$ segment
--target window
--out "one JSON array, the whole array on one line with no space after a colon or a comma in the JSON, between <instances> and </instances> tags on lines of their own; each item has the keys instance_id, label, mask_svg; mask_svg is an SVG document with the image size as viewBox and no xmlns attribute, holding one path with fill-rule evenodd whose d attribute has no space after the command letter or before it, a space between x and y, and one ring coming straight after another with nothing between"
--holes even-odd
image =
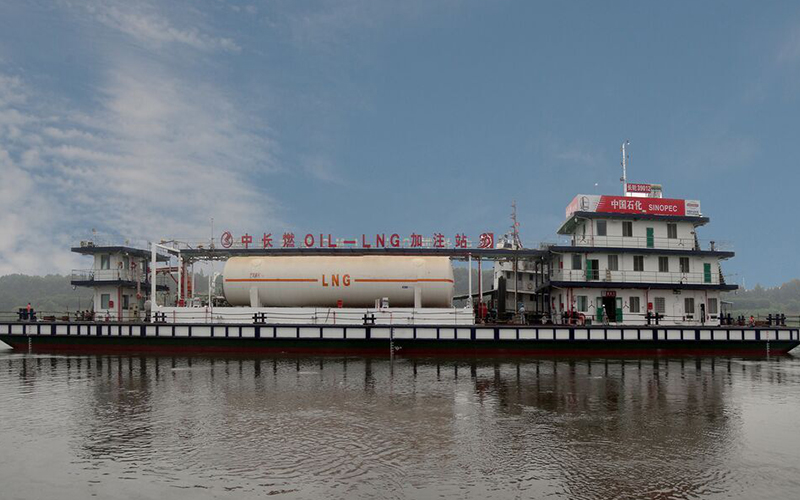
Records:
<instances>
[{"instance_id":1,"label":"window","mask_svg":"<svg viewBox=\"0 0 800 500\"><path fill-rule=\"evenodd\" d=\"M659 272L669 272L669 258L667 257L659 257Z\"/></svg>"},{"instance_id":2,"label":"window","mask_svg":"<svg viewBox=\"0 0 800 500\"><path fill-rule=\"evenodd\" d=\"M671 239L676 239L677 237L677 224L675 223L668 223L667 226L667 237Z\"/></svg>"},{"instance_id":3,"label":"window","mask_svg":"<svg viewBox=\"0 0 800 500\"><path fill-rule=\"evenodd\" d=\"M110 294L101 294L101 304L100 308L103 309L109 309L110 299Z\"/></svg>"},{"instance_id":4,"label":"window","mask_svg":"<svg viewBox=\"0 0 800 500\"><path fill-rule=\"evenodd\" d=\"M631 221L623 221L623 237L632 237L633 235L633 222Z\"/></svg>"},{"instance_id":5,"label":"window","mask_svg":"<svg viewBox=\"0 0 800 500\"><path fill-rule=\"evenodd\" d=\"M719 314L718 313L718 303L716 298L709 298L708 301L708 314L713 315Z\"/></svg>"},{"instance_id":6,"label":"window","mask_svg":"<svg viewBox=\"0 0 800 500\"><path fill-rule=\"evenodd\" d=\"M688 297L684 299L684 311L687 316L693 316L695 312L695 307L694 298L690 298Z\"/></svg>"},{"instance_id":7,"label":"window","mask_svg":"<svg viewBox=\"0 0 800 500\"><path fill-rule=\"evenodd\" d=\"M634 271L643 272L644 270L644 256L635 256L634 255L633 260Z\"/></svg>"},{"instance_id":8,"label":"window","mask_svg":"<svg viewBox=\"0 0 800 500\"><path fill-rule=\"evenodd\" d=\"M128 295L123 295L122 298L122 309L127 310L129 309L129 304L130 296Z\"/></svg>"},{"instance_id":9,"label":"window","mask_svg":"<svg viewBox=\"0 0 800 500\"><path fill-rule=\"evenodd\" d=\"M100 258L100 269L102 270L106 270L110 269L110 256L108 255L101 255Z\"/></svg>"},{"instance_id":10,"label":"window","mask_svg":"<svg viewBox=\"0 0 800 500\"><path fill-rule=\"evenodd\" d=\"M689 273L690 271L690 265L689 258L687 257L680 257L680 272L683 273Z\"/></svg>"},{"instance_id":11,"label":"window","mask_svg":"<svg viewBox=\"0 0 800 500\"><path fill-rule=\"evenodd\" d=\"M607 221L603 220L598 220L597 223L597 236L607 236Z\"/></svg>"},{"instance_id":12,"label":"window","mask_svg":"<svg viewBox=\"0 0 800 500\"><path fill-rule=\"evenodd\" d=\"M619 269L619 260L618 255L608 255L608 270L611 271L618 271Z\"/></svg>"},{"instance_id":13,"label":"window","mask_svg":"<svg viewBox=\"0 0 800 500\"><path fill-rule=\"evenodd\" d=\"M579 254L572 254L572 269L577 270L581 270L582 268L582 256Z\"/></svg>"},{"instance_id":14,"label":"window","mask_svg":"<svg viewBox=\"0 0 800 500\"><path fill-rule=\"evenodd\" d=\"M635 296L633 296L629 298L629 309L631 313L639 313L640 311L640 298Z\"/></svg>"},{"instance_id":15,"label":"window","mask_svg":"<svg viewBox=\"0 0 800 500\"><path fill-rule=\"evenodd\" d=\"M580 295L576 297L577 299L577 310L580 312L586 312L588 309L588 303L587 296L582 296Z\"/></svg>"},{"instance_id":16,"label":"window","mask_svg":"<svg viewBox=\"0 0 800 500\"><path fill-rule=\"evenodd\" d=\"M655 312L662 315L666 313L665 298L663 297L655 297L654 300L654 306Z\"/></svg>"}]
</instances>

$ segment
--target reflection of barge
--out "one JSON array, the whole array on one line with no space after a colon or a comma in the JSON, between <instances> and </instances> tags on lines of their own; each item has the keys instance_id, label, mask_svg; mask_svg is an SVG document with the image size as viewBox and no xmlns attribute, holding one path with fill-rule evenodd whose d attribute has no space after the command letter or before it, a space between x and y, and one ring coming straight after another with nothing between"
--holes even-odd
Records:
<instances>
[{"instance_id":1,"label":"reflection of barge","mask_svg":"<svg viewBox=\"0 0 800 500\"><path fill-rule=\"evenodd\" d=\"M356 240L333 241L330 235L306 235L305 245L294 246L294 234L275 249L270 235L264 234L262 249L252 246L253 236L243 235L238 246L229 232L221 239L222 248L211 245L151 245L150 252L129 247L83 244L73 250L94 257L93 269L76 274L73 284L95 289L93 316L102 322L0 322L0 339L15 348L34 349L177 352L294 352L438 354L443 353L477 355L719 353L751 354L786 353L800 343L800 331L773 322L765 325L733 325L723 316L721 294L737 287L725 282L719 261L734 256L713 243L703 249L695 231L710 220L700 214L700 202L662 198L660 185L626 185L625 196L577 195L567 209L567 217L559 232L570 241L534 249L522 248L515 219L511 233L495 246L493 233L484 233L474 248L462 234L451 247L440 233L428 241L415 234L405 240L396 235L377 235L372 244L357 245ZM226 259L221 296L195 294L193 262ZM454 278L451 260L469 261L469 284L465 307L453 307ZM494 290L473 292L472 260L495 262ZM489 295L494 314L487 318L483 299ZM173 287L166 286L165 277L174 279Z\"/></svg>"}]
</instances>

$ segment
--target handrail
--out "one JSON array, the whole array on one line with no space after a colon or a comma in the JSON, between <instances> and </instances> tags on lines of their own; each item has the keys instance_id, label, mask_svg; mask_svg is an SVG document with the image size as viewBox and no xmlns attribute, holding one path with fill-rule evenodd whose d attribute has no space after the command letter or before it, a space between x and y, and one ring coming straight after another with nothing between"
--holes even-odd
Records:
<instances>
[{"instance_id":1,"label":"handrail","mask_svg":"<svg viewBox=\"0 0 800 500\"><path fill-rule=\"evenodd\" d=\"M118 280L127 281L138 281L142 283L147 283L147 278L144 272L139 270L119 269L72 269L70 276L71 281L114 281Z\"/></svg>"},{"instance_id":2,"label":"handrail","mask_svg":"<svg viewBox=\"0 0 800 500\"><path fill-rule=\"evenodd\" d=\"M648 271L616 270L554 270L549 281L588 282L611 282L644 283L685 284L709 284L716 285L720 284L720 273L690 272L670 272Z\"/></svg>"},{"instance_id":3,"label":"handrail","mask_svg":"<svg viewBox=\"0 0 800 500\"><path fill-rule=\"evenodd\" d=\"M732 244L727 241L696 240L692 238L678 238L635 236L630 237L617 235L594 236L588 235L573 235L572 237L560 238L556 244L569 246L590 247L635 248L673 249L684 250L714 250L719 251L732 249Z\"/></svg>"}]
</instances>

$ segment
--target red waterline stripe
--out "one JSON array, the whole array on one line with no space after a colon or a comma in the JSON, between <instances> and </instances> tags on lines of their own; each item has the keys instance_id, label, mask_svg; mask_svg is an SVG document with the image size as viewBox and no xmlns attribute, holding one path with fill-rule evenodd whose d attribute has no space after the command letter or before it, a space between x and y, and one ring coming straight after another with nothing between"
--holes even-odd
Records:
<instances>
[{"instance_id":1,"label":"red waterline stripe","mask_svg":"<svg viewBox=\"0 0 800 500\"><path fill-rule=\"evenodd\" d=\"M357 278L353 280L356 282L385 283L392 283L409 282L413 283L420 282L446 282L453 283L454 280L443 278L431 278L409 279L381 279Z\"/></svg>"},{"instance_id":2,"label":"red waterline stripe","mask_svg":"<svg viewBox=\"0 0 800 500\"><path fill-rule=\"evenodd\" d=\"M226 282L318 282L319 280L315 278L243 278L239 279L225 279Z\"/></svg>"}]
</instances>

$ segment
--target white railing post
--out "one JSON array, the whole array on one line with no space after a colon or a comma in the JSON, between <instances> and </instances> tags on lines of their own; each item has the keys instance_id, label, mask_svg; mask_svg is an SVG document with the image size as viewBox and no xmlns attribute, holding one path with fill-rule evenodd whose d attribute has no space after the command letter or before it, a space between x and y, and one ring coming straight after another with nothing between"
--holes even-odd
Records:
<instances>
[{"instance_id":1,"label":"white railing post","mask_svg":"<svg viewBox=\"0 0 800 500\"><path fill-rule=\"evenodd\" d=\"M151 282L150 286L151 290L151 319L152 319L154 311L157 306L156 297L156 271L157 253L156 244L153 242L151 242L151 264L150 275Z\"/></svg>"}]
</instances>

